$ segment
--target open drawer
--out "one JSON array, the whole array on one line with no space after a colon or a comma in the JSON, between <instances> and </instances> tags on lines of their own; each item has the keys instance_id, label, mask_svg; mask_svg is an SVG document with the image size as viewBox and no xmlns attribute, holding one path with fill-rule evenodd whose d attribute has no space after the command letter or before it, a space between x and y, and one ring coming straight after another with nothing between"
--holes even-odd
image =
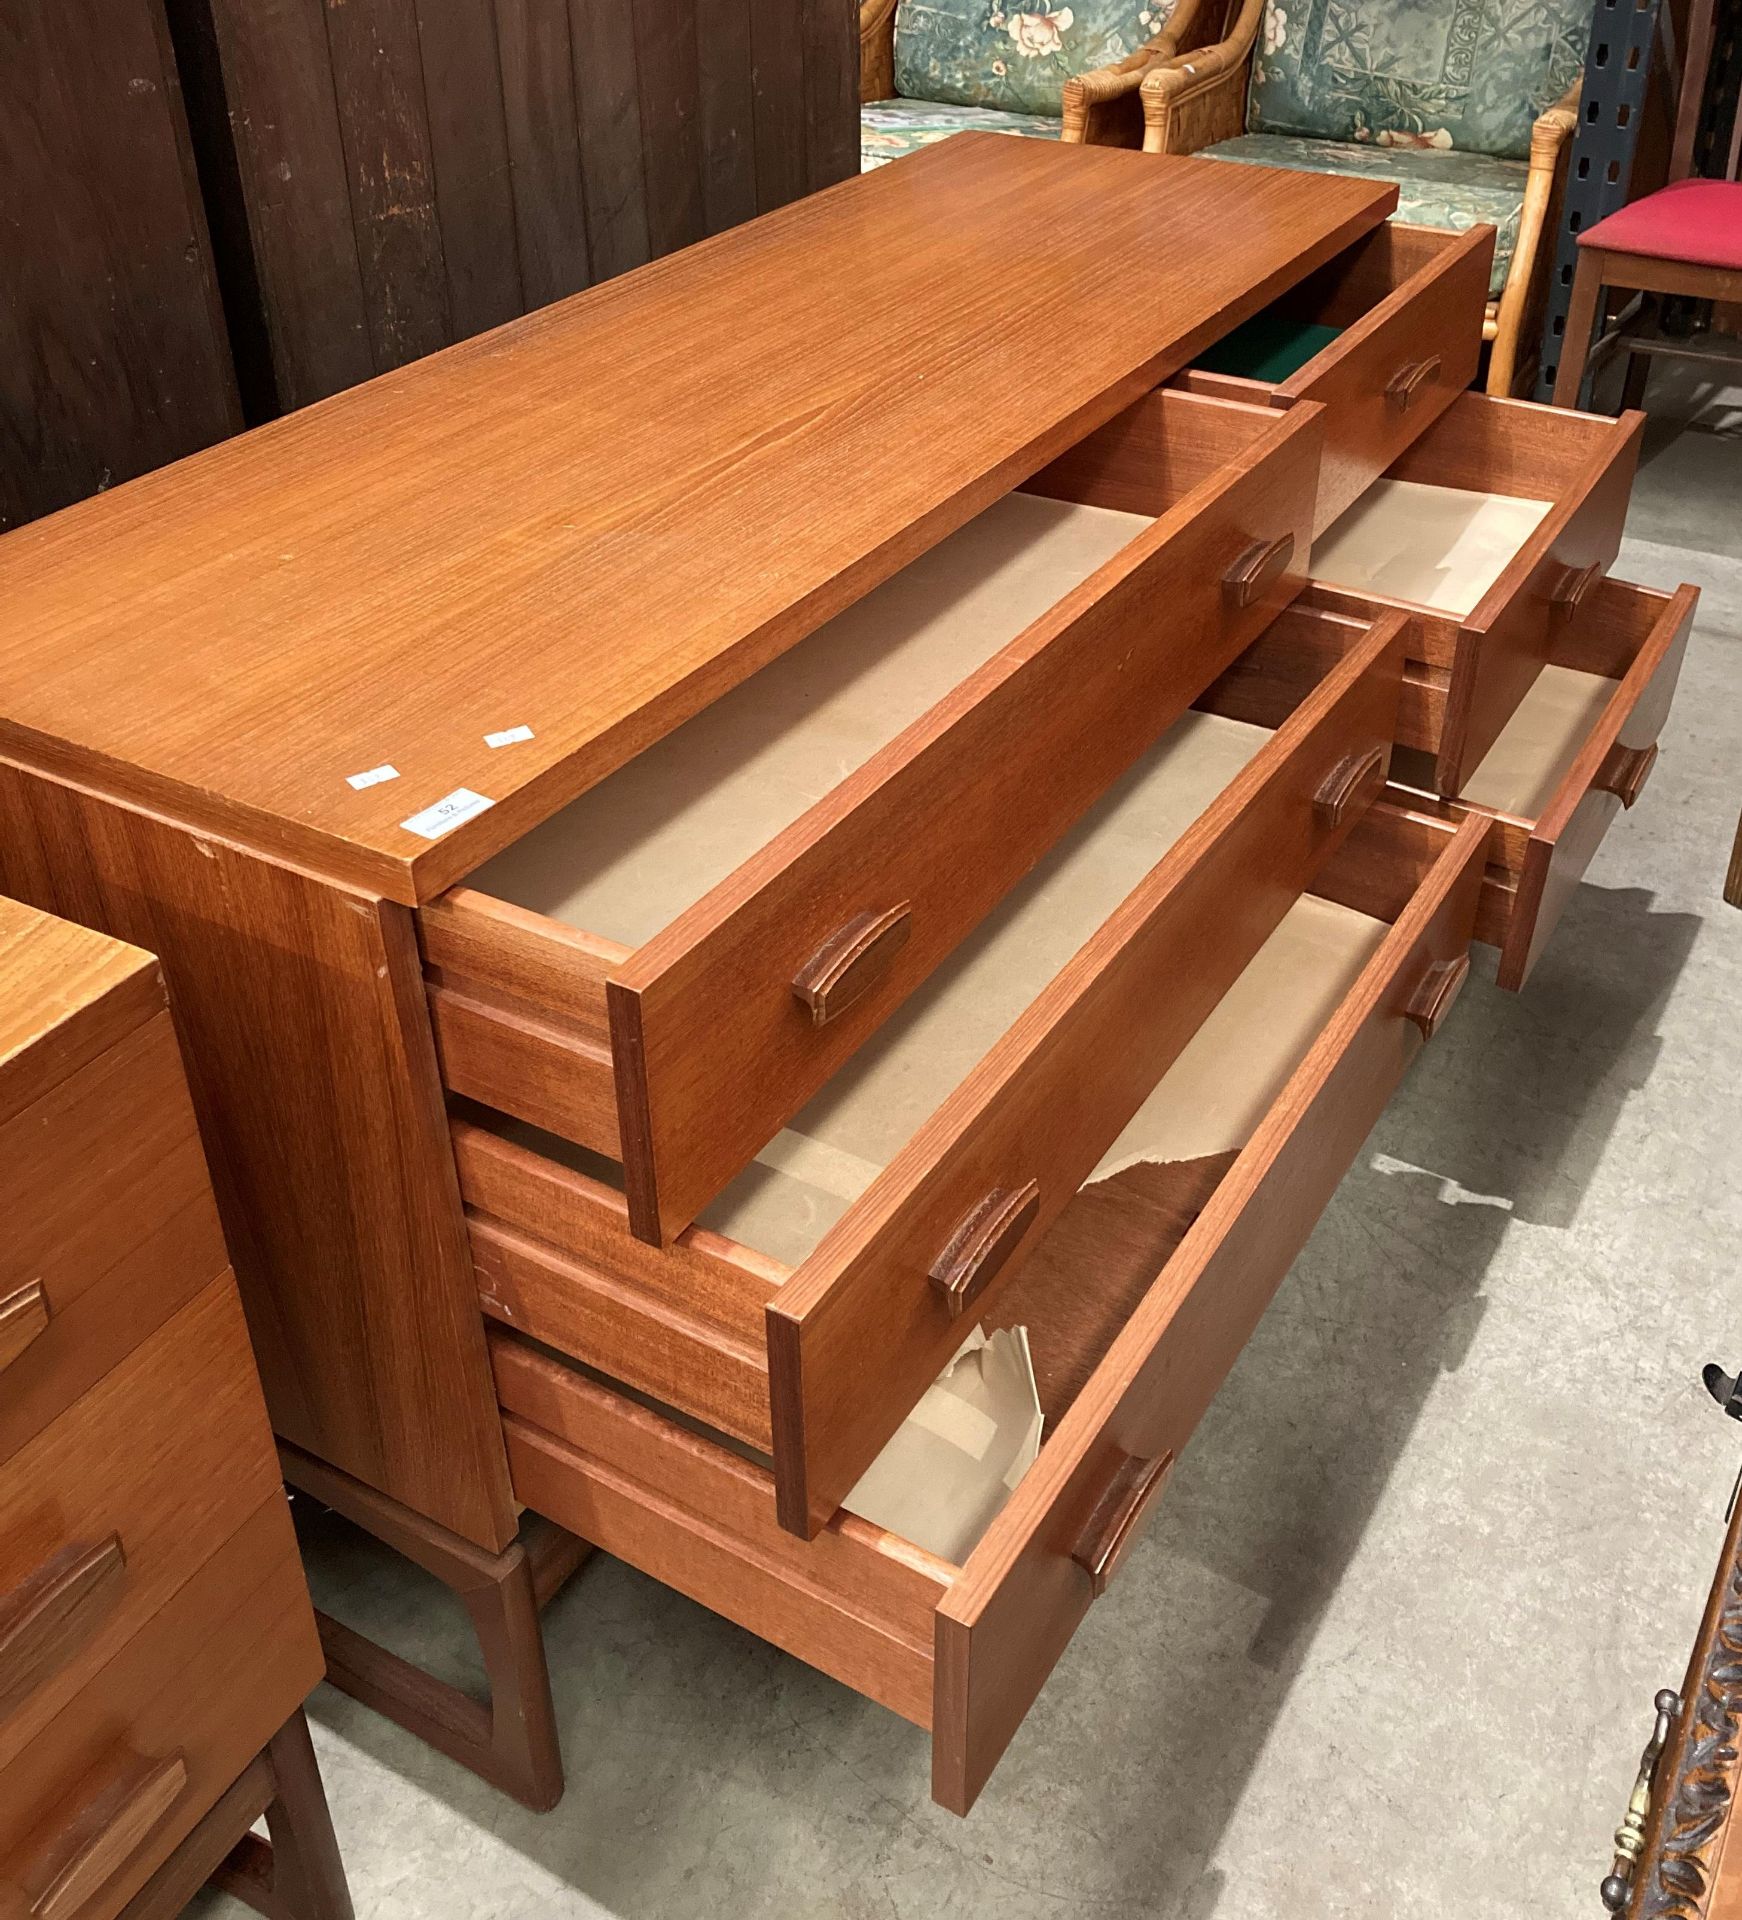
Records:
<instances>
[{"instance_id":1,"label":"open drawer","mask_svg":"<svg viewBox=\"0 0 1742 1920\"><path fill-rule=\"evenodd\" d=\"M1319 458L1316 409L1290 416L1230 403L1153 393L486 865L418 915L445 1084L622 1163L632 1231L656 1245L687 1225L1300 588Z\"/></svg>"},{"instance_id":2,"label":"open drawer","mask_svg":"<svg viewBox=\"0 0 1742 1920\"><path fill-rule=\"evenodd\" d=\"M1461 794L1618 551L1644 423L1639 412L1613 419L1465 393L1314 545L1312 602L1348 614L1404 605L1419 614L1410 649L1419 666L1414 676L1442 694L1431 785L1441 794Z\"/></svg>"},{"instance_id":3,"label":"open drawer","mask_svg":"<svg viewBox=\"0 0 1742 1920\"><path fill-rule=\"evenodd\" d=\"M1544 668L1470 778L1459 800L1436 802L1431 795L1434 744L1443 715L1443 690L1412 682L1406 698L1388 803L1455 823L1472 812L1493 820L1489 876L1477 922L1477 937L1500 948L1499 984L1521 988L1605 834L1618 815L1638 800L1656 764L1659 736L1670 709L1699 594L1688 584L1669 594L1606 578L1592 589L1571 624L1553 630Z\"/></svg>"},{"instance_id":4,"label":"open drawer","mask_svg":"<svg viewBox=\"0 0 1742 1920\"><path fill-rule=\"evenodd\" d=\"M1218 993L1099 1173L1071 1195L988 1321L1025 1327L1045 1425L1037 1456L958 1559L846 1512L802 1542L775 1525L773 1473L765 1456L549 1351L549 1322L491 1336L514 1492L526 1504L932 1731L934 1798L960 1813L969 1809L1090 1605L1116 1575L1179 1454L1394 1087L1462 984L1484 858L1485 823L1419 822L1371 840L1364 816L1234 982ZM695 1260L727 1262L729 1245L715 1236L688 1249Z\"/></svg>"},{"instance_id":5,"label":"open drawer","mask_svg":"<svg viewBox=\"0 0 1742 1920\"><path fill-rule=\"evenodd\" d=\"M1308 400L1325 406L1325 443L1314 526L1315 538L1343 513L1470 385L1477 371L1493 241L1491 227L1456 233L1389 222L1351 246L1207 351L1173 384L1187 391L1282 406Z\"/></svg>"},{"instance_id":6,"label":"open drawer","mask_svg":"<svg viewBox=\"0 0 1742 1920\"><path fill-rule=\"evenodd\" d=\"M1210 1012L1295 905L1384 784L1401 680L1401 617L1367 623L1289 612L1221 676L931 979L666 1250L632 1239L610 1161L455 1116L453 1135L486 1313L771 1454L781 1523L808 1537L825 1524L1130 1121Z\"/></svg>"}]
</instances>

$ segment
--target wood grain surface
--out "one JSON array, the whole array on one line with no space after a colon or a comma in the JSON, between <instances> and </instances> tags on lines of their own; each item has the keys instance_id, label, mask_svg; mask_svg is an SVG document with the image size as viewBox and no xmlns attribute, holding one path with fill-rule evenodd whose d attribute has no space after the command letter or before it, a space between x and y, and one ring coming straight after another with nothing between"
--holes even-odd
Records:
<instances>
[{"instance_id":1,"label":"wood grain surface","mask_svg":"<svg viewBox=\"0 0 1742 1920\"><path fill-rule=\"evenodd\" d=\"M0 1076L0 1125L9 1120L167 1005L160 971L154 956L0 895Z\"/></svg>"},{"instance_id":2,"label":"wood grain surface","mask_svg":"<svg viewBox=\"0 0 1742 1920\"><path fill-rule=\"evenodd\" d=\"M1646 418L1636 411L1612 419L1466 392L1392 465L1389 477L1410 482L1549 501L1552 508L1467 617L1419 608L1410 651L1426 665L1449 672L1434 779L1440 793L1455 794L1482 759L1534 682L1568 620L1561 596L1586 568L1601 574L1617 553ZM1353 593L1315 582L1304 596L1313 604L1348 613L1401 604L1382 595Z\"/></svg>"},{"instance_id":3,"label":"wood grain surface","mask_svg":"<svg viewBox=\"0 0 1742 1920\"><path fill-rule=\"evenodd\" d=\"M1529 825L1528 841L1518 872L1518 891L1501 956L1498 984L1514 990L1521 989L1602 839L1623 808L1612 769L1618 756L1654 748L1672 702L1698 599L1697 589L1684 585L1663 606L1600 718L1539 819ZM1622 592L1633 592L1622 583L1605 583Z\"/></svg>"},{"instance_id":4,"label":"wood grain surface","mask_svg":"<svg viewBox=\"0 0 1742 1920\"><path fill-rule=\"evenodd\" d=\"M955 1569L884 1530L843 1512L813 1542L797 1542L774 1522L767 1469L579 1375L510 1335L494 1335L492 1346L517 1497L526 1505L593 1540L606 1550L922 1726L931 1720L933 1612Z\"/></svg>"},{"instance_id":5,"label":"wood grain surface","mask_svg":"<svg viewBox=\"0 0 1742 1920\"><path fill-rule=\"evenodd\" d=\"M1299 407L1283 418L1175 394L1155 394L1130 411L1178 419L1181 435L1223 441L1211 474L1170 501L1158 473L1153 524L616 971L607 985L631 1221L641 1237L660 1242L690 1223L1131 764L1177 719L1207 680L1223 670L1302 585L1321 447L1317 409ZM841 926L900 901L908 908L910 936L872 989L826 1026L812 1021L790 987L807 961ZM1235 606L1223 580L1244 553L1281 539L1299 556L1250 607Z\"/></svg>"},{"instance_id":6,"label":"wood grain surface","mask_svg":"<svg viewBox=\"0 0 1742 1920\"><path fill-rule=\"evenodd\" d=\"M1199 164L1113 149L964 135L247 435L28 528L1 544L0 742L44 768L62 771L407 902L430 897L951 530L1388 214L1395 190L1373 182ZM463 788L495 803L433 842L400 824ZM1070 339L1042 380L1012 380L1006 357L1012 338ZM485 733L525 725L534 738L492 751ZM355 790L348 777L386 764L400 777ZM738 317L757 314L757 351L745 352Z\"/></svg>"},{"instance_id":7,"label":"wood grain surface","mask_svg":"<svg viewBox=\"0 0 1742 1920\"><path fill-rule=\"evenodd\" d=\"M960 1337L925 1276L967 1213L990 1192L1040 1180L1043 1198L1024 1244L1038 1240L1349 828L1324 823L1311 803L1327 773L1350 755L1389 744L1396 713L1404 620L1382 617L1057 975L834 1228L769 1305L767 1320L774 1451L782 1524L808 1536L825 1522L948 1359ZM982 1296L985 1311L1013 1265Z\"/></svg>"},{"instance_id":8,"label":"wood grain surface","mask_svg":"<svg viewBox=\"0 0 1742 1920\"><path fill-rule=\"evenodd\" d=\"M235 1287L226 1269L83 1397L74 1418L56 1420L8 1462L0 1484L0 1613L66 1549L118 1538L125 1568L112 1603L22 1697L10 1698L0 1732L0 1774L13 1763L172 1595L190 1571L215 1553L279 1487L277 1466Z\"/></svg>"},{"instance_id":9,"label":"wood grain surface","mask_svg":"<svg viewBox=\"0 0 1742 1920\"><path fill-rule=\"evenodd\" d=\"M1483 860L1484 825L1471 819L1444 845L1396 924L1139 1303L938 1608L933 1759L933 1798L960 1814L968 1811L1092 1600L1090 1580L1074 1556L1107 1485L1128 1464L1179 1454L1406 1067L1424 1043L1402 1012L1428 967L1462 956L1467 948Z\"/></svg>"},{"instance_id":10,"label":"wood grain surface","mask_svg":"<svg viewBox=\"0 0 1742 1920\"><path fill-rule=\"evenodd\" d=\"M104 1669L98 1683L81 1690L17 1759L0 1771L0 1911L28 1915L91 1849L100 1848L112 1812L132 1798L132 1786L179 1756L186 1783L104 1879L102 1904L62 1909L80 1915L117 1912L311 1692L322 1675L321 1657L284 1494L276 1488L237 1531L189 1577Z\"/></svg>"},{"instance_id":11,"label":"wood grain surface","mask_svg":"<svg viewBox=\"0 0 1742 1920\"><path fill-rule=\"evenodd\" d=\"M0 1372L0 1464L76 1401L128 1352L227 1267L227 1256L169 1014L158 1012L0 1127L0 1304L35 1290L44 1318L33 1339Z\"/></svg>"},{"instance_id":12,"label":"wood grain surface","mask_svg":"<svg viewBox=\"0 0 1742 1920\"><path fill-rule=\"evenodd\" d=\"M0 888L38 907L110 933L161 956L211 1173L276 1431L484 1546L503 1547L515 1530L410 912L134 811L0 764Z\"/></svg>"}]
</instances>

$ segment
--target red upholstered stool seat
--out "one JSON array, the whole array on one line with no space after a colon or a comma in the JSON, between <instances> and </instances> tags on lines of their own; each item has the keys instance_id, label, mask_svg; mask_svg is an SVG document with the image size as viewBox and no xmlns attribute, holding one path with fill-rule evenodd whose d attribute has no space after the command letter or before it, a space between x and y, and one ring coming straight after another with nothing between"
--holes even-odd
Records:
<instances>
[{"instance_id":1,"label":"red upholstered stool seat","mask_svg":"<svg viewBox=\"0 0 1742 1920\"><path fill-rule=\"evenodd\" d=\"M1629 204L1581 233L1578 244L1719 268L1742 270L1742 182L1690 178L1670 185Z\"/></svg>"}]
</instances>

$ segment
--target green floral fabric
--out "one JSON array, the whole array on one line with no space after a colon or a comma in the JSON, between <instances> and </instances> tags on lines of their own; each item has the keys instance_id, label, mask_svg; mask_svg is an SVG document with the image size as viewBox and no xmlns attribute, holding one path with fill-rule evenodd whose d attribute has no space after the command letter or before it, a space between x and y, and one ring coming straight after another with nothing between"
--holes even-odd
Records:
<instances>
[{"instance_id":1,"label":"green floral fabric","mask_svg":"<svg viewBox=\"0 0 1742 1920\"><path fill-rule=\"evenodd\" d=\"M1592 0L1267 0L1261 37L1254 51L1247 124L1250 133L1297 134L1407 148L1454 149L1509 158L1527 157L1533 119L1580 75L1591 28Z\"/></svg>"},{"instance_id":2,"label":"green floral fabric","mask_svg":"<svg viewBox=\"0 0 1742 1920\"><path fill-rule=\"evenodd\" d=\"M1528 169L1527 162L1468 152L1373 146L1311 138L1251 133L1204 149L1202 157L1292 169L1356 175L1394 182L1400 191L1395 218L1406 223L1462 231L1484 222L1497 228L1489 297L1500 297L1515 247Z\"/></svg>"},{"instance_id":3,"label":"green floral fabric","mask_svg":"<svg viewBox=\"0 0 1742 1920\"><path fill-rule=\"evenodd\" d=\"M971 105L1026 114L1061 115L1064 81L1079 74L1114 63L1142 46L1165 26L1175 0L1026 0L1027 10L995 0L900 0L893 30L896 93L913 100Z\"/></svg>"},{"instance_id":4,"label":"green floral fabric","mask_svg":"<svg viewBox=\"0 0 1742 1920\"><path fill-rule=\"evenodd\" d=\"M920 100L894 99L861 106L861 172L868 171L964 130L986 131L1040 138L1059 139L1063 124L1059 118L956 105L938 105Z\"/></svg>"}]
</instances>

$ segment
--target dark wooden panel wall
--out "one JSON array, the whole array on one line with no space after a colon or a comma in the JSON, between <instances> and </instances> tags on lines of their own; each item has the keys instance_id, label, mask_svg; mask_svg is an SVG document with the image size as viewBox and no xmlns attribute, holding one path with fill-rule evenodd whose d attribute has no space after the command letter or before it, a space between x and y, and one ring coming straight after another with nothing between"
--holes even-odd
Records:
<instances>
[{"instance_id":1,"label":"dark wooden panel wall","mask_svg":"<svg viewBox=\"0 0 1742 1920\"><path fill-rule=\"evenodd\" d=\"M249 417L311 401L847 176L857 164L857 0L169 0Z\"/></svg>"},{"instance_id":2,"label":"dark wooden panel wall","mask_svg":"<svg viewBox=\"0 0 1742 1920\"><path fill-rule=\"evenodd\" d=\"M207 444L240 424L177 80L158 0L0 0L0 531Z\"/></svg>"}]
</instances>

